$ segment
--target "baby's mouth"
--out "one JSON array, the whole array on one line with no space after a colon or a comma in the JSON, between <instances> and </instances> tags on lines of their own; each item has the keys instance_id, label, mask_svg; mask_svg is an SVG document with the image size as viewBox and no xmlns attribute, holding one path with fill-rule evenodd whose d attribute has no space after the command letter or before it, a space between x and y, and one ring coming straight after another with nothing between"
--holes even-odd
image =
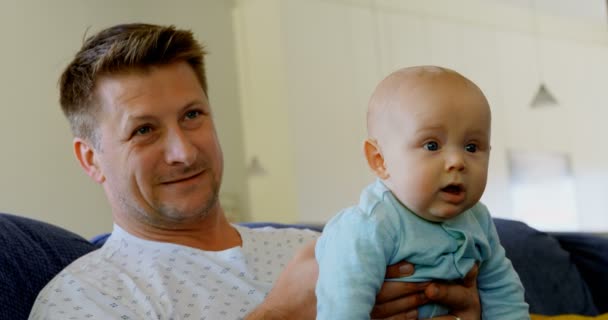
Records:
<instances>
[{"instance_id":1,"label":"baby's mouth","mask_svg":"<svg viewBox=\"0 0 608 320\"><path fill-rule=\"evenodd\" d=\"M443 192L445 192L451 194L457 195L464 191L464 190L463 186L456 184L450 184L440 190Z\"/></svg>"}]
</instances>

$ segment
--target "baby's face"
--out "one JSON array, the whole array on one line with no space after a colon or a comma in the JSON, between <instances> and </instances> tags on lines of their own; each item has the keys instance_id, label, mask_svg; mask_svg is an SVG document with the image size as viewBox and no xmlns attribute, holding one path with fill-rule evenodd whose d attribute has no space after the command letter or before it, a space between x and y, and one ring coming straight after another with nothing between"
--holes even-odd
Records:
<instances>
[{"instance_id":1,"label":"baby's face","mask_svg":"<svg viewBox=\"0 0 608 320\"><path fill-rule=\"evenodd\" d=\"M389 175L385 182L401 202L421 217L433 221L443 221L456 216L475 205L481 197L486 186L490 147L491 116L487 101L477 87L452 75L448 75L405 91L402 86L396 95L398 99L396 107L391 109L391 122L381 146L386 168Z\"/></svg>"}]
</instances>

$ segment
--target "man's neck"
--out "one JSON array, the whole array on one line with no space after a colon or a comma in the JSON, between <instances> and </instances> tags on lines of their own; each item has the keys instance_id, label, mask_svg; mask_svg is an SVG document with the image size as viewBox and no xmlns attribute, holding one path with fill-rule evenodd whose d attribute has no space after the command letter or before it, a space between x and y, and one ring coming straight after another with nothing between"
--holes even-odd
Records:
<instances>
[{"instance_id":1,"label":"man's neck","mask_svg":"<svg viewBox=\"0 0 608 320\"><path fill-rule=\"evenodd\" d=\"M173 223L170 228L165 228L149 224L137 219L131 215L114 215L114 222L123 229L129 233L137 237L148 240L173 243L200 249L207 251L220 251L235 247L242 245L242 240L238 231L229 223L221 210L216 213L208 215L197 220L178 224Z\"/></svg>"}]
</instances>

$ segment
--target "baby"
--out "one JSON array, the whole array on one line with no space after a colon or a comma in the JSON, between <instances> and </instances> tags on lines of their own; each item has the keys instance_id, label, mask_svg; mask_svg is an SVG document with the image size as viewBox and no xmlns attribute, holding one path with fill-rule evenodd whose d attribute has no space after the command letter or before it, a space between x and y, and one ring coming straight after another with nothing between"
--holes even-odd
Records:
<instances>
[{"instance_id":1,"label":"baby","mask_svg":"<svg viewBox=\"0 0 608 320\"><path fill-rule=\"evenodd\" d=\"M491 113L486 97L473 82L453 70L430 66L399 69L380 82L370 100L367 117L368 138L364 144L364 152L369 166L378 179L363 190L358 205L345 209L328 222L316 246L316 255L319 265L319 278L316 289L318 305L317 319L369 319L376 296L385 278L386 266L405 260L415 265L415 274L398 281L419 282L439 280L454 281L462 279L475 264L479 266L478 285L483 319L529 319L528 306L524 300L524 288L500 244L493 222L486 207L479 202L486 186L490 147ZM430 304L418 309L418 318L428 318L450 313L442 306Z\"/></svg>"}]
</instances>

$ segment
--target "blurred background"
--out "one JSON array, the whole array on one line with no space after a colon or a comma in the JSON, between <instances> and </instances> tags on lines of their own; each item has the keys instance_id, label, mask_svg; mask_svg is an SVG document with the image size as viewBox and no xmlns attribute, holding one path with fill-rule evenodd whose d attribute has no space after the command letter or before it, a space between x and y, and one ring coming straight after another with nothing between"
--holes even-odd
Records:
<instances>
[{"instance_id":1,"label":"blurred background","mask_svg":"<svg viewBox=\"0 0 608 320\"><path fill-rule=\"evenodd\" d=\"M605 0L180 0L172 1L146 0L0 0L0 98L0 210L50 222L88 237L111 230L110 210L100 186L91 181L78 166L71 149L71 132L59 108L57 79L87 35L116 23L143 22L174 25L192 30L210 53L207 58L210 98L226 160L221 199L232 221L261 221L323 223L342 208L356 203L362 187L374 180L364 162L362 153L367 102L376 84L396 68L429 63L455 69L479 85L490 102L493 114L492 151L488 186L482 199L494 216L520 220L542 230L607 232L608 228L608 147L602 143L608 135L607 117L608 59L608 11Z\"/></svg>"}]
</instances>

